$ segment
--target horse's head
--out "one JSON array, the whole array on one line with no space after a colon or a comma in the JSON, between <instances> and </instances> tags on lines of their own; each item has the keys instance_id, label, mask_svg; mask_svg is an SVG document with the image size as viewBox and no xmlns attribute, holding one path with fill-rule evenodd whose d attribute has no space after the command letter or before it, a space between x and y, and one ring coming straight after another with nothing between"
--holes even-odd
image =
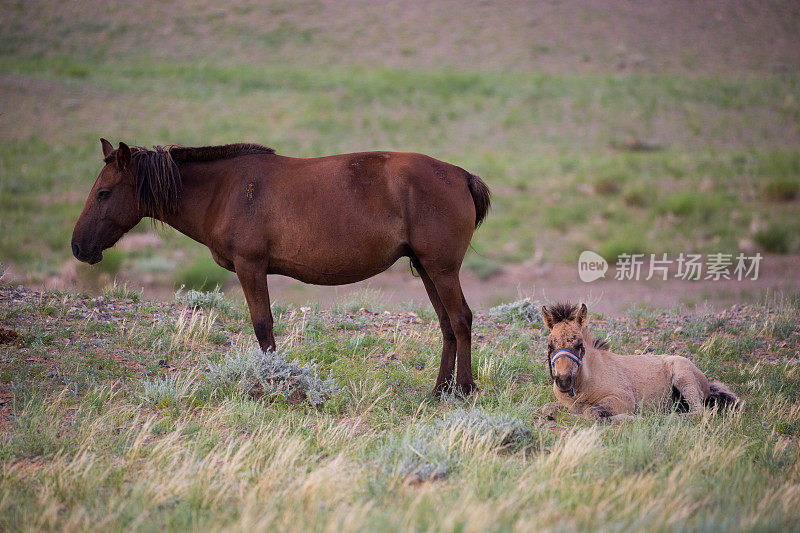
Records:
<instances>
[{"instance_id":1,"label":"horse's head","mask_svg":"<svg viewBox=\"0 0 800 533\"><path fill-rule=\"evenodd\" d=\"M548 338L548 351L547 362L551 376L560 391L572 397L575 393L575 376L586 352L582 333L582 329L587 317L587 307L583 303L578 306L566 303L558 303L550 306L543 306L541 310L545 325L550 331Z\"/></svg>"},{"instance_id":2,"label":"horse's head","mask_svg":"<svg viewBox=\"0 0 800 533\"><path fill-rule=\"evenodd\" d=\"M118 149L114 150L113 146L105 139L101 139L102 150L105 163L90 192L82 212L74 228L71 244L74 256L81 261L93 264L102 260L102 251L114 245L122 235L135 226L142 218L137 197L137 180L131 168L131 149L124 143L120 142Z\"/></svg>"}]
</instances>

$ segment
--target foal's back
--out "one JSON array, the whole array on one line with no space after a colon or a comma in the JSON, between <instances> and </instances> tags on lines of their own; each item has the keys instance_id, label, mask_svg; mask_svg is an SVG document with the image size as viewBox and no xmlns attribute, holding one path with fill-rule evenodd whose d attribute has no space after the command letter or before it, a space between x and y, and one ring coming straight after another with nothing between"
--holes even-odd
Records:
<instances>
[{"instance_id":1,"label":"foal's back","mask_svg":"<svg viewBox=\"0 0 800 533\"><path fill-rule=\"evenodd\" d=\"M600 383L607 383L607 389L617 388L628 389L633 395L636 403L659 404L670 399L672 392L672 367L676 358L686 360L682 357L654 354L630 355L621 355L606 351L600 351L597 356L602 362L599 379Z\"/></svg>"}]
</instances>

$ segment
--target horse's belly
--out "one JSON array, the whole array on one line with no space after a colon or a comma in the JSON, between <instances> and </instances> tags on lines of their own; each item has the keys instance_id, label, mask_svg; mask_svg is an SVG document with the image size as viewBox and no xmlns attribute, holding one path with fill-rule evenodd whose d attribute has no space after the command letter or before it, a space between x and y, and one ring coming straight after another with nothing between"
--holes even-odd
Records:
<instances>
[{"instance_id":1,"label":"horse's belly","mask_svg":"<svg viewBox=\"0 0 800 533\"><path fill-rule=\"evenodd\" d=\"M384 271L394 264L404 254L401 248L395 246L395 249L383 250L370 254L343 254L341 250L318 253L305 254L301 257L295 256L270 256L269 273L287 276L305 283L320 285L340 285L359 282L372 277Z\"/></svg>"}]
</instances>

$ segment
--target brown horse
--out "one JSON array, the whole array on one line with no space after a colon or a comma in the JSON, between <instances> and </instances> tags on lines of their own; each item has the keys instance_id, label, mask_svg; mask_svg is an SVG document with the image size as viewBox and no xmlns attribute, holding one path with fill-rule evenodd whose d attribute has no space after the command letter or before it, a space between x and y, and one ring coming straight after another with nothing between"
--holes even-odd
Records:
<instances>
[{"instance_id":1,"label":"brown horse","mask_svg":"<svg viewBox=\"0 0 800 533\"><path fill-rule=\"evenodd\" d=\"M475 228L484 220L490 205L490 190L480 178L452 164L414 153L367 152L306 159L279 156L270 148L252 144L236 144L206 147L132 148L121 142L116 150L106 139L100 139L105 165L95 182L73 232L71 249L77 259L93 264L101 260L103 250L112 246L144 217L155 218L208 247L216 263L236 274L245 294L257 339L263 351L276 349L266 275L280 274L311 284L338 285L365 280L387 269L401 257L409 257L421 278L439 320L444 340L435 392L442 392L452 387L456 361L458 365L455 389L465 394L475 389L471 365L471 335L472 313L464 297L459 280L460 267Z\"/></svg>"},{"instance_id":2,"label":"brown horse","mask_svg":"<svg viewBox=\"0 0 800 533\"><path fill-rule=\"evenodd\" d=\"M688 359L681 356L648 354L633 356L622 356L611 352L605 342L594 339L586 326L587 308L584 303L579 306L565 303L542 307L543 321L549 330L547 360L555 395L559 402L544 405L543 414L550 416L562 405L568 408L575 414L581 414L590 419L609 419L615 421L627 419L641 405L665 408L674 407L678 412L696 415L703 406L736 407L740 404L738 397L719 381L711 381Z\"/></svg>"}]
</instances>

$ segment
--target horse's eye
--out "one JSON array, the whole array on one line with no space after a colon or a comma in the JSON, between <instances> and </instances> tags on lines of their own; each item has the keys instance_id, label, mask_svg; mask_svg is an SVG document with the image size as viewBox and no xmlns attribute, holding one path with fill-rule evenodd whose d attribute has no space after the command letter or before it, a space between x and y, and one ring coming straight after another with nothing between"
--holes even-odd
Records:
<instances>
[{"instance_id":1,"label":"horse's eye","mask_svg":"<svg viewBox=\"0 0 800 533\"><path fill-rule=\"evenodd\" d=\"M100 200L104 200L108 198L111 194L111 190L102 190L98 192L97 198Z\"/></svg>"}]
</instances>

